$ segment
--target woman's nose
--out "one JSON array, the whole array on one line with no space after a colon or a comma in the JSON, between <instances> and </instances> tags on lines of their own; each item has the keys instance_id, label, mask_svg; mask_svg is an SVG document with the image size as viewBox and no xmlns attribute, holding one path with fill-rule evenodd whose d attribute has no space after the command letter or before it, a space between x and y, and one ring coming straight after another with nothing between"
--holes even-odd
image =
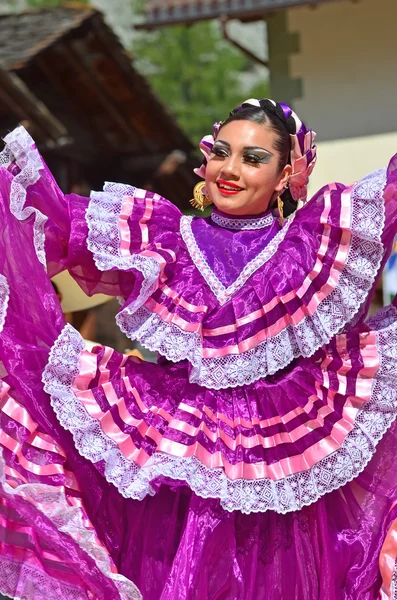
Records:
<instances>
[{"instance_id":1,"label":"woman's nose","mask_svg":"<svg viewBox=\"0 0 397 600\"><path fill-rule=\"evenodd\" d=\"M230 177L239 178L240 174L240 162L238 157L236 156L229 156L224 162L222 166L222 171Z\"/></svg>"}]
</instances>

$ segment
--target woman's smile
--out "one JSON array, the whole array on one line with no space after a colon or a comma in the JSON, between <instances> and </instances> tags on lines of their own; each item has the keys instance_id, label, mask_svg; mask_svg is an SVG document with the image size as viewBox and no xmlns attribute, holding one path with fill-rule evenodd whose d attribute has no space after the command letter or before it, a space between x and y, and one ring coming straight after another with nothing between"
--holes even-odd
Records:
<instances>
[{"instance_id":1,"label":"woman's smile","mask_svg":"<svg viewBox=\"0 0 397 600\"><path fill-rule=\"evenodd\" d=\"M227 196L234 195L244 190L245 189L232 182L221 179L218 179L216 182L219 192Z\"/></svg>"},{"instance_id":2,"label":"woman's smile","mask_svg":"<svg viewBox=\"0 0 397 600\"><path fill-rule=\"evenodd\" d=\"M206 192L217 208L223 212L235 215L248 215L260 214L266 211L286 185L291 168L288 164L280 173L279 162L279 154L274 147L276 134L270 127L247 121L234 121L222 127L214 144L206 168Z\"/></svg>"}]
</instances>

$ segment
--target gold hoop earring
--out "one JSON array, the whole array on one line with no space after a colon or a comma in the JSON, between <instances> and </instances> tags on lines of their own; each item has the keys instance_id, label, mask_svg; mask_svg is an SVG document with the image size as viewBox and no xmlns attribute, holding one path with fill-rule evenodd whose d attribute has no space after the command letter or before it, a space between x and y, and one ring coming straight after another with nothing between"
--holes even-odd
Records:
<instances>
[{"instance_id":1,"label":"gold hoop earring","mask_svg":"<svg viewBox=\"0 0 397 600\"><path fill-rule=\"evenodd\" d=\"M192 206L197 209L202 211L206 208L212 204L212 200L202 191L205 187L205 182L203 181L196 184L193 190L193 198L189 201Z\"/></svg>"},{"instance_id":2,"label":"gold hoop earring","mask_svg":"<svg viewBox=\"0 0 397 600\"><path fill-rule=\"evenodd\" d=\"M278 196L277 200L277 204L279 215L279 221L281 226L283 226L285 221L283 213L283 209L284 203L280 196Z\"/></svg>"}]
</instances>

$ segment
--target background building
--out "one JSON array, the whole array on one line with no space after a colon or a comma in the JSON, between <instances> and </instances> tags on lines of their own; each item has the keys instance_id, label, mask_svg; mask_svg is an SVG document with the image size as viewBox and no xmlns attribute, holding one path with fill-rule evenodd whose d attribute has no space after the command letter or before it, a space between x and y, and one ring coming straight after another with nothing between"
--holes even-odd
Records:
<instances>
[{"instance_id":1,"label":"background building","mask_svg":"<svg viewBox=\"0 0 397 600\"><path fill-rule=\"evenodd\" d=\"M311 179L311 192L333 179L349 183L369 172L386 164L391 155L397 151L396 80L394 73L397 44L395 33L395 25L397 18L397 3L391 0L240 0L154 0L148 4L144 27L150 28L171 25L178 22L191 23L210 18L240 19L246 25L254 21L266 21L267 30L268 60L271 94L273 98L291 103L298 114L318 132L318 163ZM249 48L254 53L259 44L253 35Z\"/></svg>"},{"instance_id":2,"label":"background building","mask_svg":"<svg viewBox=\"0 0 397 600\"><path fill-rule=\"evenodd\" d=\"M71 7L44 9L0 16L0 136L21 122L33 136L62 189L67 192L88 193L90 189L102 189L103 180L126 182L136 186L153 189L182 207L186 206L196 179L192 170L199 160L194 154L195 147L177 124L171 113L153 93L146 79L133 67L130 56L98 10L88 7Z\"/></svg>"}]
</instances>

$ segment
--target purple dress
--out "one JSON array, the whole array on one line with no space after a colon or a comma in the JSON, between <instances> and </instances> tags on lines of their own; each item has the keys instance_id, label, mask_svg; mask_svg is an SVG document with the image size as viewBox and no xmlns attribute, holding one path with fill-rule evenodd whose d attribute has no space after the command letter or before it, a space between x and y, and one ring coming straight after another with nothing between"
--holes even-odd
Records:
<instances>
[{"instance_id":1,"label":"purple dress","mask_svg":"<svg viewBox=\"0 0 397 600\"><path fill-rule=\"evenodd\" d=\"M90 199L62 194L23 127L7 135L0 171L0 565L0 593L23 599L211 600L352 600L397 599L397 428L397 303L366 320L367 310L397 229L397 160L349 187L334 183L324 188L282 226L269 214L234 218L216 210L205 220L186 216L161 196L121 184L106 184L102 192L93 192ZM157 365L99 346L88 352L79 333L65 323L49 278L65 268L89 295L100 292L120 297L121 308L116 321L125 334L160 354Z\"/></svg>"}]
</instances>

